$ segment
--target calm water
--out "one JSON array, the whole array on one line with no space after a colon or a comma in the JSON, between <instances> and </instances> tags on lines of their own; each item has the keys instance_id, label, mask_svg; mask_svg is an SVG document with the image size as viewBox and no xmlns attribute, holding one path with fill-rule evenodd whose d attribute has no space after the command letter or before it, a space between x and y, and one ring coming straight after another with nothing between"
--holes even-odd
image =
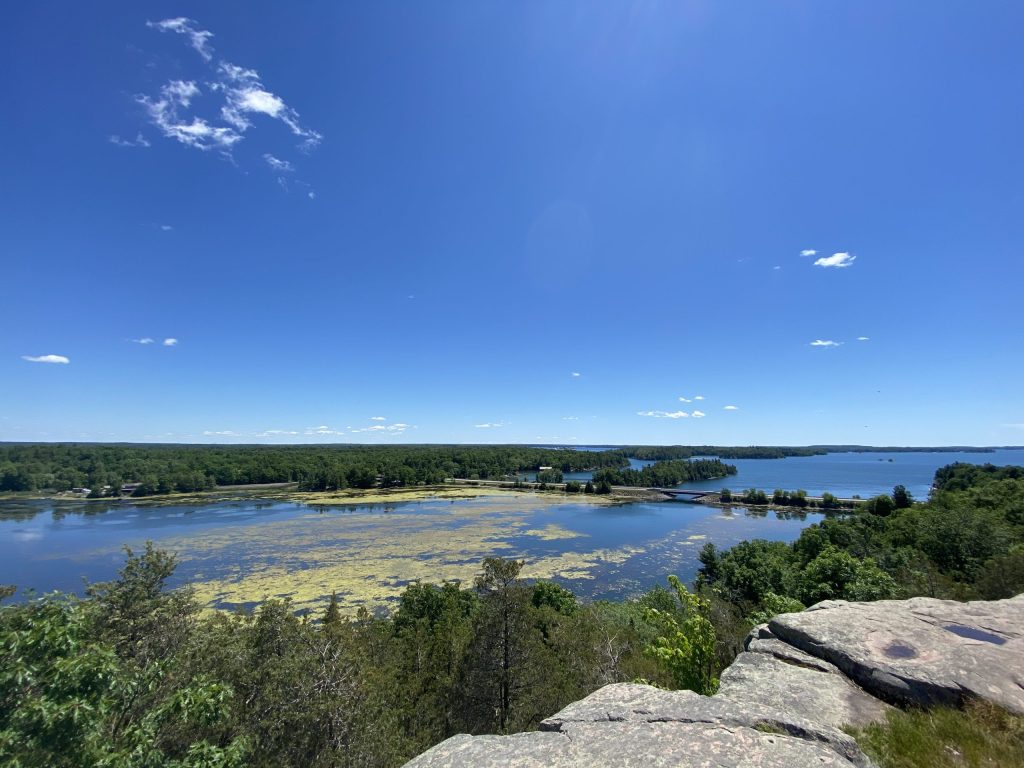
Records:
<instances>
[{"instance_id":1,"label":"calm water","mask_svg":"<svg viewBox=\"0 0 1024 768\"><path fill-rule=\"evenodd\" d=\"M955 462L1024 466L1024 450L997 450L991 453L948 452L928 453L893 452L889 453L834 453L816 456L775 459L724 459L725 463L736 465L738 474L727 478L684 483L683 487L740 490L756 488L770 492L775 489L792 490L803 489L810 495L819 495L826 491L844 499L857 495L865 498L883 493L889 493L896 484L903 484L919 501L927 498L936 469ZM565 473L565 480L588 480L593 474L587 472ZM636 469L653 462L630 460L631 466Z\"/></svg>"},{"instance_id":2,"label":"calm water","mask_svg":"<svg viewBox=\"0 0 1024 768\"><path fill-rule=\"evenodd\" d=\"M112 579L123 560L122 545L140 548L147 539L180 555L179 580L196 584L202 601L218 606L249 605L271 596L291 596L298 608L316 608L335 589L348 605L386 606L409 580L471 579L483 557L494 554L526 558L529 575L555 578L586 598L621 598L639 593L673 573L688 581L696 574L698 549L708 540L724 548L748 538L790 541L821 515L755 514L739 506L725 510L680 502L609 505L563 501L562 495L513 494L469 499L434 499L386 504L315 507L292 502L245 499L198 505L154 506L76 502L0 502L0 583L40 590L82 591L83 580ZM1024 465L1024 451L1001 451L990 454L840 454L772 460L736 460L740 473L728 481L730 488L803 488L813 495L826 490L841 496L871 496L902 482L918 498L926 498L935 468L954 461ZM719 489L722 479L704 484Z\"/></svg>"},{"instance_id":3,"label":"calm water","mask_svg":"<svg viewBox=\"0 0 1024 768\"><path fill-rule=\"evenodd\" d=\"M927 498L936 469L955 462L1003 465L1024 465L1024 450L998 450L992 453L947 452L941 453L836 453L817 456L762 460L748 459L726 460L737 467L739 473L726 479L688 483L686 487L728 488L738 490L754 487L770 491L776 488L787 490L805 489L810 495L819 495L826 490L840 497L860 496L865 497L891 492L894 485L903 484L919 501Z\"/></svg>"},{"instance_id":4,"label":"calm water","mask_svg":"<svg viewBox=\"0 0 1024 768\"><path fill-rule=\"evenodd\" d=\"M83 579L98 581L112 578L123 561L122 545L141 548L147 539L180 555L179 582L211 583L200 595L224 607L252 603L269 596L290 595L304 606L349 583L354 571L380 594L364 595L361 589L351 592L358 602L385 603L398 592L389 588L417 577L425 579L472 578L482 558L492 554L522 558L543 568L536 575L552 577L586 598L621 598L639 593L672 573L691 580L698 569L697 553L706 540L726 547L749 537L788 541L821 515L795 516L753 513L740 506L725 510L680 502L620 504L562 503L563 496L518 494L454 500L435 500L313 508L298 503L241 501L202 505L147 507L121 502L100 513L83 513L86 504L21 503L0 519L0 582L38 590L82 591ZM278 584L246 583L247 576L283 566L285 579ZM312 583L323 582L327 588L312 596L301 579L307 572Z\"/></svg>"}]
</instances>

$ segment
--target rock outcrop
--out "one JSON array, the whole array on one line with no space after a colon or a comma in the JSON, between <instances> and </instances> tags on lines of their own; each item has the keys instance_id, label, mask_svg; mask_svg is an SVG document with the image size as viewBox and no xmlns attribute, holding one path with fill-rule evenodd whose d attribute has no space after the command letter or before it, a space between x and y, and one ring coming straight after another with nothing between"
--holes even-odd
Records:
<instances>
[{"instance_id":1,"label":"rock outcrop","mask_svg":"<svg viewBox=\"0 0 1024 768\"><path fill-rule=\"evenodd\" d=\"M823 602L801 613L776 616L768 624L770 633L786 644L831 663L870 694L900 705L928 706L938 704L958 705L970 698L987 700L1015 713L1024 714L1024 594L1008 600L962 603L925 598L867 603Z\"/></svg>"},{"instance_id":2,"label":"rock outcrop","mask_svg":"<svg viewBox=\"0 0 1024 768\"><path fill-rule=\"evenodd\" d=\"M869 603L823 602L801 613L779 615L750 634L745 650L723 674L719 693L712 697L627 683L608 685L541 723L539 732L500 736L458 736L448 739L407 764L408 768L515 766L636 766L640 768L699 766L735 767L872 766L871 762L840 726L860 726L883 720L893 705L961 704L968 699L983 699L1024 715L1024 597L1009 600L965 603L924 598Z\"/></svg>"}]
</instances>

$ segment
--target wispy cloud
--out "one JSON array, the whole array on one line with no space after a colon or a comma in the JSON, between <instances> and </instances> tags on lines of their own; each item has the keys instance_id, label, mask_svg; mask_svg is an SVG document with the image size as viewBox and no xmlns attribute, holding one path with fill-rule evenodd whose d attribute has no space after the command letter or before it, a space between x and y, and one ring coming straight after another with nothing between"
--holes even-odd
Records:
<instances>
[{"instance_id":1,"label":"wispy cloud","mask_svg":"<svg viewBox=\"0 0 1024 768\"><path fill-rule=\"evenodd\" d=\"M505 424L501 422L495 423L489 423L475 424L474 427L480 429L500 428L505 426Z\"/></svg>"},{"instance_id":2,"label":"wispy cloud","mask_svg":"<svg viewBox=\"0 0 1024 768\"><path fill-rule=\"evenodd\" d=\"M386 417L380 416L374 416L369 418L372 420L375 421L386 421L387 419Z\"/></svg>"},{"instance_id":3,"label":"wispy cloud","mask_svg":"<svg viewBox=\"0 0 1024 768\"><path fill-rule=\"evenodd\" d=\"M155 22L147 20L147 27L156 29L162 32L172 32L188 36L190 46L197 51L204 60L208 62L213 59L213 50L209 43L214 34L206 30L197 29L194 21L184 17L178 17Z\"/></svg>"},{"instance_id":4,"label":"wispy cloud","mask_svg":"<svg viewBox=\"0 0 1024 768\"><path fill-rule=\"evenodd\" d=\"M813 249L804 249L800 251L800 256L805 257L811 257L817 255L817 250Z\"/></svg>"},{"instance_id":5,"label":"wispy cloud","mask_svg":"<svg viewBox=\"0 0 1024 768\"><path fill-rule=\"evenodd\" d=\"M845 268L851 266L857 257L847 252L840 252L828 257L822 257L815 260L813 265L828 268Z\"/></svg>"},{"instance_id":6,"label":"wispy cloud","mask_svg":"<svg viewBox=\"0 0 1024 768\"><path fill-rule=\"evenodd\" d=\"M563 419L561 420L570 421L576 421L580 418L576 416L566 416L561 418Z\"/></svg>"},{"instance_id":7,"label":"wispy cloud","mask_svg":"<svg viewBox=\"0 0 1024 768\"><path fill-rule=\"evenodd\" d=\"M646 417L675 419L686 418L690 416L690 414L684 411L680 411L670 412L658 410L652 410L650 411L643 411L637 412L637 415Z\"/></svg>"},{"instance_id":8,"label":"wispy cloud","mask_svg":"<svg viewBox=\"0 0 1024 768\"><path fill-rule=\"evenodd\" d=\"M137 101L145 107L150 120L162 133L165 137L174 139L187 146L202 150L218 149L227 153L242 138L241 134L231 128L213 125L203 118L194 116L190 119L181 115L182 111L190 106L193 97L199 94L199 89L195 82L176 80L162 86L159 97L154 98L144 95L137 96Z\"/></svg>"},{"instance_id":9,"label":"wispy cloud","mask_svg":"<svg viewBox=\"0 0 1024 768\"><path fill-rule=\"evenodd\" d=\"M366 427L348 430L350 434L363 433L377 433L400 434L414 426L404 423L395 423L390 425L378 424Z\"/></svg>"},{"instance_id":10,"label":"wispy cloud","mask_svg":"<svg viewBox=\"0 0 1024 768\"><path fill-rule=\"evenodd\" d=\"M306 429L304 433L307 436L340 436L344 434L345 431L335 430L326 425L319 425L319 426Z\"/></svg>"},{"instance_id":11,"label":"wispy cloud","mask_svg":"<svg viewBox=\"0 0 1024 768\"><path fill-rule=\"evenodd\" d=\"M62 355L48 354L46 355L37 356L23 355L22 359L29 362L38 363L63 364L69 364L70 362L69 358Z\"/></svg>"},{"instance_id":12,"label":"wispy cloud","mask_svg":"<svg viewBox=\"0 0 1024 768\"><path fill-rule=\"evenodd\" d=\"M869 341L870 339L869 337L865 336L859 336L858 338L857 336L857 341Z\"/></svg>"},{"instance_id":13,"label":"wispy cloud","mask_svg":"<svg viewBox=\"0 0 1024 768\"><path fill-rule=\"evenodd\" d=\"M703 412L699 410L694 410L691 414L692 419L693 418L703 418L706 414Z\"/></svg>"},{"instance_id":14,"label":"wispy cloud","mask_svg":"<svg viewBox=\"0 0 1024 768\"><path fill-rule=\"evenodd\" d=\"M146 108L150 122L165 136L188 146L205 151L213 149L228 154L253 125L253 117L261 115L279 121L288 127L292 134L302 139L299 148L305 151L314 148L323 139L321 134L303 125L297 111L287 105L283 99L266 88L258 72L223 60L213 63L212 32L200 29L192 19L178 17L146 24L153 29L185 35L190 46L197 51L208 66L210 74L204 81L205 91L193 80L172 80L161 87L158 96L140 95L135 99ZM202 116L191 113L192 102L200 96L216 96L216 107ZM289 161L277 158L267 153L263 157L277 172L293 170Z\"/></svg>"},{"instance_id":15,"label":"wispy cloud","mask_svg":"<svg viewBox=\"0 0 1024 768\"><path fill-rule=\"evenodd\" d=\"M164 225L160 225L160 229L165 232L168 232L173 230L173 226L172 225L162 224Z\"/></svg>"},{"instance_id":16,"label":"wispy cloud","mask_svg":"<svg viewBox=\"0 0 1024 768\"><path fill-rule=\"evenodd\" d=\"M205 430L202 434L208 437L219 437L253 439L270 439L296 436L300 434L298 430L269 429L269 430L240 432L233 430ZM307 431L307 435L311 433Z\"/></svg>"},{"instance_id":17,"label":"wispy cloud","mask_svg":"<svg viewBox=\"0 0 1024 768\"><path fill-rule=\"evenodd\" d=\"M167 346L170 347L178 345L179 340L175 338L166 338L162 341L163 346Z\"/></svg>"},{"instance_id":18,"label":"wispy cloud","mask_svg":"<svg viewBox=\"0 0 1024 768\"><path fill-rule=\"evenodd\" d=\"M778 271L776 270L781 270L781 266L779 265L775 265L772 269Z\"/></svg>"},{"instance_id":19,"label":"wispy cloud","mask_svg":"<svg viewBox=\"0 0 1024 768\"><path fill-rule=\"evenodd\" d=\"M725 406L724 406L723 410L734 411L739 410L739 407L734 405L727 405Z\"/></svg>"},{"instance_id":20,"label":"wispy cloud","mask_svg":"<svg viewBox=\"0 0 1024 768\"><path fill-rule=\"evenodd\" d=\"M136 339L130 339L131 342L143 345L149 345L155 343L154 339L150 337L144 337Z\"/></svg>"},{"instance_id":21,"label":"wispy cloud","mask_svg":"<svg viewBox=\"0 0 1024 768\"><path fill-rule=\"evenodd\" d=\"M263 154L263 158L268 165L276 172L292 172L295 170L293 165L288 161L277 158L269 153Z\"/></svg>"},{"instance_id":22,"label":"wispy cloud","mask_svg":"<svg viewBox=\"0 0 1024 768\"><path fill-rule=\"evenodd\" d=\"M290 128L293 134L303 139L302 148L311 149L318 145L322 139L322 135L301 125L298 113L293 109L287 106L281 98L265 89L256 70L242 68L228 62L219 62L218 72L222 79L215 89L224 92L226 103L221 111L222 118L243 133L251 126L247 115L262 114L281 121Z\"/></svg>"},{"instance_id":23,"label":"wispy cloud","mask_svg":"<svg viewBox=\"0 0 1024 768\"><path fill-rule=\"evenodd\" d=\"M702 395L697 395L692 398L696 401L702 401L706 398Z\"/></svg>"},{"instance_id":24,"label":"wispy cloud","mask_svg":"<svg viewBox=\"0 0 1024 768\"><path fill-rule=\"evenodd\" d=\"M150 142L139 132L134 140L125 139L117 135L112 135L108 137L108 141L116 146L127 147L140 147L147 148L151 146Z\"/></svg>"},{"instance_id":25,"label":"wispy cloud","mask_svg":"<svg viewBox=\"0 0 1024 768\"><path fill-rule=\"evenodd\" d=\"M571 372L571 377L576 378L577 378L581 377L581 373L579 372Z\"/></svg>"},{"instance_id":26,"label":"wispy cloud","mask_svg":"<svg viewBox=\"0 0 1024 768\"><path fill-rule=\"evenodd\" d=\"M810 342L810 346L815 347L835 347L839 346L843 343L832 340L826 340L818 339Z\"/></svg>"},{"instance_id":27,"label":"wispy cloud","mask_svg":"<svg viewBox=\"0 0 1024 768\"><path fill-rule=\"evenodd\" d=\"M681 396L677 399L681 402L686 403L692 403L692 400L688 398Z\"/></svg>"}]
</instances>

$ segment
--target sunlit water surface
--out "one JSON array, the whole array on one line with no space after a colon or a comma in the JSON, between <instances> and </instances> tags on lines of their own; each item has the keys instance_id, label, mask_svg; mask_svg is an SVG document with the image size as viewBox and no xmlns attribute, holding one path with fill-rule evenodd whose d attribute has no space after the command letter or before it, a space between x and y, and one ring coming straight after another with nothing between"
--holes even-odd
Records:
<instances>
[{"instance_id":1,"label":"sunlit water surface","mask_svg":"<svg viewBox=\"0 0 1024 768\"><path fill-rule=\"evenodd\" d=\"M745 539L794 540L802 529L823 516L751 511L741 506L723 509L682 502L613 504L574 500L559 494L507 493L468 499L428 499L387 504L316 506L292 502L245 499L202 504L150 506L124 501L112 503L32 501L0 502L0 584L15 584L25 590L82 592L84 582L112 579L123 560L123 547L140 548L148 540L179 555L178 583L194 584L199 599L213 607L249 606L269 597L290 597L298 610L318 609L333 591L351 612L361 604L375 610L389 606L409 581L471 580L486 555L524 558L527 576L554 578L585 599L622 598L638 594L673 573L688 581L696 575L700 546L709 541L724 548ZM732 478L687 486L806 489L811 495L827 490L841 496L870 496L902 482L919 498L926 497L935 468L954 461L1024 464L1024 451L1000 451L993 454L834 454L816 457L735 461L740 473Z\"/></svg>"}]
</instances>

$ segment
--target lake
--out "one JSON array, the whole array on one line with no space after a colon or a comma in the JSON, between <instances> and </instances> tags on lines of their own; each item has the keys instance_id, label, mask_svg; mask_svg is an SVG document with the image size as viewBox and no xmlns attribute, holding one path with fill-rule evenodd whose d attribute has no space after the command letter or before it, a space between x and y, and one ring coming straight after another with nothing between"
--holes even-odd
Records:
<instances>
[{"instance_id":1,"label":"lake","mask_svg":"<svg viewBox=\"0 0 1024 768\"><path fill-rule=\"evenodd\" d=\"M40 590L82 591L83 579L97 581L112 578L123 561L123 545L139 548L148 540L179 555L178 583L193 583L200 601L215 607L249 606L269 597L290 597L298 610L318 610L335 590L350 613L362 605L374 610L389 606L409 581L472 580L484 556L524 557L527 577L553 578L587 599L628 597L641 593L673 572L688 582L696 575L699 548L708 540L723 548L752 537L789 542L822 515L753 512L740 506L724 509L680 502L611 504L603 499L570 499L562 495L504 492L467 497L465 490L451 496L383 503L327 505L283 499L238 498L199 504L159 504L119 502L0 501L0 583ZM1000 451L988 454L913 453L847 454L767 460L737 460L738 476L704 483L707 487L804 489L814 495L826 490L839 495L874 495L902 482L917 498L926 498L935 468L954 461L1024 465L1024 451Z\"/></svg>"},{"instance_id":2,"label":"lake","mask_svg":"<svg viewBox=\"0 0 1024 768\"><path fill-rule=\"evenodd\" d=\"M686 482L681 487L700 489L704 488L718 490L726 487L733 491L755 488L770 492L775 489L792 490L803 489L811 496L818 496L827 491L841 498L860 496L864 498L890 492L895 485L902 483L915 498L922 500L927 498L936 469L955 462L1024 466L1024 449L999 449L989 453L963 452L925 452L831 453L823 455L774 459L722 459L725 463L737 466L738 474L727 478ZM593 476L588 472L571 472L564 475L566 480L587 480ZM654 462L631 459L631 468L638 468Z\"/></svg>"}]
</instances>

